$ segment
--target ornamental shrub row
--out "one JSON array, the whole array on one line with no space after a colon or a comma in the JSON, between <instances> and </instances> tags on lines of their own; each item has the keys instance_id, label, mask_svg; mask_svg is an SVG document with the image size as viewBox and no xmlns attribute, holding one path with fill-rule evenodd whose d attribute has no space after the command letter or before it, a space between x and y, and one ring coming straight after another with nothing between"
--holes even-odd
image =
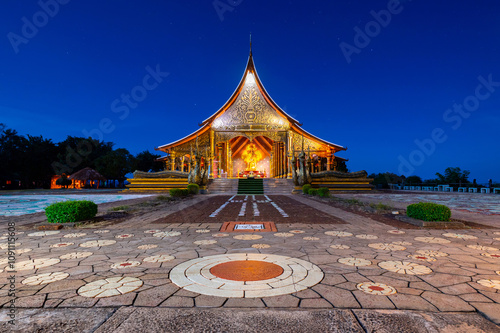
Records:
<instances>
[{"instance_id":1,"label":"ornamental shrub row","mask_svg":"<svg viewBox=\"0 0 500 333\"><path fill-rule=\"evenodd\" d=\"M313 187L309 184L304 184L306 185L303 185L302 189L304 194L309 194L309 190Z\"/></svg>"},{"instance_id":2,"label":"ornamental shrub row","mask_svg":"<svg viewBox=\"0 0 500 333\"><path fill-rule=\"evenodd\" d=\"M68 201L60 202L52 204L45 208L45 213L47 217L49 223L61 223L74 222L92 219L96 216L98 208L97 204L91 201L83 200L78 201Z\"/></svg>"},{"instance_id":3,"label":"ornamental shrub row","mask_svg":"<svg viewBox=\"0 0 500 333\"><path fill-rule=\"evenodd\" d=\"M426 203L421 202L407 206L407 216L418 219L426 221L449 221L451 216L451 211L447 206L433 203Z\"/></svg>"},{"instance_id":4,"label":"ornamental shrub row","mask_svg":"<svg viewBox=\"0 0 500 333\"><path fill-rule=\"evenodd\" d=\"M189 194L195 194L195 195L199 193L199 185L194 183L190 183L187 188L189 192Z\"/></svg>"},{"instance_id":5,"label":"ornamental shrub row","mask_svg":"<svg viewBox=\"0 0 500 333\"><path fill-rule=\"evenodd\" d=\"M189 190L187 189L175 188L171 188L173 189L169 189L170 196L173 197L184 197L189 195Z\"/></svg>"}]
</instances>

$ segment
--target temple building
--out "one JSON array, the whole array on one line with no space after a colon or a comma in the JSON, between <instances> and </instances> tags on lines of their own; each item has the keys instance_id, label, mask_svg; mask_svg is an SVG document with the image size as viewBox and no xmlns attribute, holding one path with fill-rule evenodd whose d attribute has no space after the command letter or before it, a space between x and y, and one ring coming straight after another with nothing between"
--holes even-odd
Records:
<instances>
[{"instance_id":1,"label":"temple building","mask_svg":"<svg viewBox=\"0 0 500 333\"><path fill-rule=\"evenodd\" d=\"M347 148L324 140L304 130L301 123L289 115L276 104L265 89L257 73L251 52L242 78L234 93L220 109L203 121L195 132L179 140L154 148L167 154L162 159L165 163L165 170L185 172L190 172L190 162L193 151L197 145L203 154L202 167L208 167L210 178L240 178L249 176L265 178L292 178L291 159L304 148L311 158L311 172L345 170L345 159L335 155Z\"/></svg>"}]
</instances>

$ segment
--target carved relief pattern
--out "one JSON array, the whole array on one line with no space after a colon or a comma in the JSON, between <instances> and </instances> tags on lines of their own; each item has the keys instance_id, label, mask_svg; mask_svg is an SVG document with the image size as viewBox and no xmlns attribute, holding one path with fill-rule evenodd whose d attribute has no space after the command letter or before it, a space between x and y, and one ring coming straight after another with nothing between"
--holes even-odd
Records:
<instances>
[{"instance_id":1,"label":"carved relief pattern","mask_svg":"<svg viewBox=\"0 0 500 333\"><path fill-rule=\"evenodd\" d=\"M279 141L286 142L286 132L272 132L258 131L240 132L237 131L233 132L215 132L215 141L216 143L230 140L236 137L241 136L248 138L249 140L253 140L255 137L262 136L268 137L274 141Z\"/></svg>"},{"instance_id":2,"label":"carved relief pattern","mask_svg":"<svg viewBox=\"0 0 500 333\"><path fill-rule=\"evenodd\" d=\"M193 138L193 139L187 142L172 149L175 153L180 153L189 154L192 146L193 152L196 148L196 138ZM209 132L207 131L198 137L198 144L200 151L204 152L204 147L210 147L209 145L210 139Z\"/></svg>"},{"instance_id":3,"label":"carved relief pattern","mask_svg":"<svg viewBox=\"0 0 500 333\"><path fill-rule=\"evenodd\" d=\"M304 149L306 152L309 147L311 151L319 151L326 150L326 146L311 140L305 137L304 138ZM296 133L293 132L291 133L292 137L292 147L293 145L295 151L300 150L301 150L302 146L302 136Z\"/></svg>"}]
</instances>

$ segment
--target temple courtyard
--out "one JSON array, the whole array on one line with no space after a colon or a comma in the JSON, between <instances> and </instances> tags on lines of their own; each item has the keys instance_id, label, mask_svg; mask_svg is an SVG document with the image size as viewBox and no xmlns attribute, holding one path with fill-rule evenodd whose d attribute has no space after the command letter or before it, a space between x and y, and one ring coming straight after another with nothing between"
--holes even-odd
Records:
<instances>
[{"instance_id":1,"label":"temple courtyard","mask_svg":"<svg viewBox=\"0 0 500 333\"><path fill-rule=\"evenodd\" d=\"M7 254L0 257L0 328L2 332L15 329L25 332L161 332L165 331L326 332L498 332L500 321L500 200L498 195L446 193L438 194L398 191L335 195L340 198L392 206L389 211L403 210L410 202L429 201L447 204L452 210L452 218L467 222L466 227L458 229L423 228L393 219L389 215L341 207L333 201L300 195L200 195L175 201L163 196L128 196L122 193L106 194L109 200L100 201L98 218L92 223L65 227L59 230L38 230L47 222L43 212L13 216L1 216L0 249L7 252L7 223L16 224L15 269L8 266ZM0 204L8 202L19 211L32 200L38 205L53 194L37 194L35 200L20 194L18 199L0 195ZM12 275L15 280L15 303L10 293ZM16 320L16 326L8 324L13 312Z\"/></svg>"}]
</instances>

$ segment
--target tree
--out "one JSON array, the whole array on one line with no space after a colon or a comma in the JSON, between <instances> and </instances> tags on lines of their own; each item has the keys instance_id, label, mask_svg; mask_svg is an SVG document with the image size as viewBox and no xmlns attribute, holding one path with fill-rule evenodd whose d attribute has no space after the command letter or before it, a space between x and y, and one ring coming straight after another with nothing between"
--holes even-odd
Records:
<instances>
[{"instance_id":1,"label":"tree","mask_svg":"<svg viewBox=\"0 0 500 333\"><path fill-rule=\"evenodd\" d=\"M98 158L95 162L96 166L96 170L108 179L117 180L121 183L126 179L125 176L128 173L132 171L133 156L129 153L127 149L120 148L110 152L105 155Z\"/></svg>"},{"instance_id":2,"label":"tree","mask_svg":"<svg viewBox=\"0 0 500 333\"><path fill-rule=\"evenodd\" d=\"M459 167L449 167L445 169L444 175L443 175L439 173L435 173L438 178L438 182L441 184L467 184L471 182L468 180L469 174L470 176L470 171L466 170L462 171Z\"/></svg>"},{"instance_id":3,"label":"tree","mask_svg":"<svg viewBox=\"0 0 500 333\"><path fill-rule=\"evenodd\" d=\"M18 135L16 130L7 129L5 125L1 123L0 144L0 178L2 182L7 181L18 181L22 180L22 173L24 153L26 149L27 140L22 136Z\"/></svg>"},{"instance_id":4,"label":"tree","mask_svg":"<svg viewBox=\"0 0 500 333\"><path fill-rule=\"evenodd\" d=\"M50 188L50 180L53 174L54 175L51 164L57 157L57 146L53 143L51 139L45 139L41 136L36 136L38 137L28 135L28 137L22 159L23 163L21 170L23 179L26 184L32 185L35 187L39 187Z\"/></svg>"},{"instance_id":5,"label":"tree","mask_svg":"<svg viewBox=\"0 0 500 333\"><path fill-rule=\"evenodd\" d=\"M151 170L155 172L163 170L163 163L155 160L161 156L159 155L153 154L146 150L146 151L141 152L136 155L133 160L133 165L132 169L147 172Z\"/></svg>"},{"instance_id":6,"label":"tree","mask_svg":"<svg viewBox=\"0 0 500 333\"><path fill-rule=\"evenodd\" d=\"M393 173L387 172L385 173L371 174L367 177L369 178L373 178L374 179L373 184L375 187L382 188L389 188L389 184L393 184L402 183L406 178L403 176L399 176Z\"/></svg>"},{"instance_id":7,"label":"tree","mask_svg":"<svg viewBox=\"0 0 500 333\"><path fill-rule=\"evenodd\" d=\"M405 184L411 184L413 185L422 184L423 182L421 178L421 177L414 175L412 176L410 176L405 179Z\"/></svg>"}]
</instances>

